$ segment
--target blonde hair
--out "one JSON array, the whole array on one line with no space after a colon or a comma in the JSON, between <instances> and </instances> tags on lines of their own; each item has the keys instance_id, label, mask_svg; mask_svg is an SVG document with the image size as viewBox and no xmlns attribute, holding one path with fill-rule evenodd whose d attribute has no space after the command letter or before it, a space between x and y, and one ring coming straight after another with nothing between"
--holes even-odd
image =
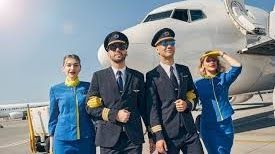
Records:
<instances>
[{"instance_id":1,"label":"blonde hair","mask_svg":"<svg viewBox=\"0 0 275 154\"><path fill-rule=\"evenodd\" d=\"M204 61L207 57L212 57L210 56L203 56L211 52L213 52L213 50L208 50L210 51L206 51L200 58L200 63L198 67L199 74L202 76L206 76L206 72L204 67L203 69L203 65ZM225 67L218 57L214 57L217 61L217 66L216 73L220 73L225 71Z\"/></svg>"}]
</instances>

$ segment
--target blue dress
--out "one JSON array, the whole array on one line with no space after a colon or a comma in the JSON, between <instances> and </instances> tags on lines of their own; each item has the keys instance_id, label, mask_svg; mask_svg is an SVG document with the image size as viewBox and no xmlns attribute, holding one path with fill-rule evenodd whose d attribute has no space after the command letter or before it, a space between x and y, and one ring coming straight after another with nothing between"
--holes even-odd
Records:
<instances>
[{"instance_id":1,"label":"blue dress","mask_svg":"<svg viewBox=\"0 0 275 154\"><path fill-rule=\"evenodd\" d=\"M203 78L196 81L195 85L198 91L199 97L202 107L200 130L202 139L209 154L230 154L231 149L233 144L234 134L232 119L231 117L234 111L228 99L228 91L230 86L235 80L241 72L241 67L232 67L228 72L220 73L216 76L212 78Z\"/></svg>"},{"instance_id":2,"label":"blue dress","mask_svg":"<svg viewBox=\"0 0 275 154\"><path fill-rule=\"evenodd\" d=\"M90 83L81 81L78 86L74 87L70 87L66 86L64 82L54 86L50 90L50 113L48 129L49 129L49 134L54 137L53 146L55 154L95 154L95 146L94 142L95 134L94 126L90 118L85 109L86 105L86 95L88 91Z\"/></svg>"}]
</instances>

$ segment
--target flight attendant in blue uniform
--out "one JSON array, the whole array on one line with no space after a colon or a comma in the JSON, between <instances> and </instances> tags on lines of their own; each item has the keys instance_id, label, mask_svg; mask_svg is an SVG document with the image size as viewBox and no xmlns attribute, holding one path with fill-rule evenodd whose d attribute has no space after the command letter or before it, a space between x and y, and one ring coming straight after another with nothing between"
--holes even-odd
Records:
<instances>
[{"instance_id":1,"label":"flight attendant in blue uniform","mask_svg":"<svg viewBox=\"0 0 275 154\"><path fill-rule=\"evenodd\" d=\"M196 81L195 85L198 91L200 101L202 106L202 110L200 128L202 139L209 154L230 154L231 149L233 144L234 134L232 119L231 117L234 111L228 99L228 91L230 86L236 79L241 72L241 64L236 60L228 55L224 52L220 51L207 51L201 56L200 61L199 70L202 78ZM225 72L225 68L221 65L220 60L222 58L226 62L230 64L231 68L229 71Z\"/></svg>"},{"instance_id":2,"label":"flight attendant in blue uniform","mask_svg":"<svg viewBox=\"0 0 275 154\"><path fill-rule=\"evenodd\" d=\"M78 76L81 69L80 58L76 55L68 55L64 57L63 66L63 71L66 75L66 81L51 87L49 97L50 95L50 114L48 127L51 138L53 138L53 154L96 154L94 140L95 135L93 123L91 122L90 118L85 109L86 103L86 95L90 85L88 82L79 81Z\"/></svg>"}]
</instances>

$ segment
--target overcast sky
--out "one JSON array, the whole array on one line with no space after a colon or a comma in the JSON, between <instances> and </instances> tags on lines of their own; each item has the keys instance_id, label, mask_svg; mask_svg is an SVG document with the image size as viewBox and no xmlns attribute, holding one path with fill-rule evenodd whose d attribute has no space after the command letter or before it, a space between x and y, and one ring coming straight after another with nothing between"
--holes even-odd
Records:
<instances>
[{"instance_id":1,"label":"overcast sky","mask_svg":"<svg viewBox=\"0 0 275 154\"><path fill-rule=\"evenodd\" d=\"M67 54L78 54L82 61L82 70L80 76L80 80L90 81L93 72L101 68L97 59L97 51L107 34L115 30L122 30L135 25L141 21L149 11L162 5L178 1L180 0L80 0L0 0L0 86L0 103L19 103L48 101L48 91L50 86L64 81L64 76L61 70L63 56ZM272 10L275 0L247 0L247 4L259 7L269 12Z\"/></svg>"}]
</instances>

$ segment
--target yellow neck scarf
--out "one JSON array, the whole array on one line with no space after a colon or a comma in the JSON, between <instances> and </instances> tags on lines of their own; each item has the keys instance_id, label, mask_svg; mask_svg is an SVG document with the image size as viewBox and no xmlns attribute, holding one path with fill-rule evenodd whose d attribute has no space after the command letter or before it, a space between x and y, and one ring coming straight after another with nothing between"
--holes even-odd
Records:
<instances>
[{"instance_id":1,"label":"yellow neck scarf","mask_svg":"<svg viewBox=\"0 0 275 154\"><path fill-rule=\"evenodd\" d=\"M203 75L203 78L210 79L216 77L216 75L219 73L217 73L213 75Z\"/></svg>"},{"instance_id":2,"label":"yellow neck scarf","mask_svg":"<svg viewBox=\"0 0 275 154\"><path fill-rule=\"evenodd\" d=\"M69 87L76 87L80 82L78 77L75 78L75 80L71 80L67 77L65 81L65 85Z\"/></svg>"}]
</instances>

